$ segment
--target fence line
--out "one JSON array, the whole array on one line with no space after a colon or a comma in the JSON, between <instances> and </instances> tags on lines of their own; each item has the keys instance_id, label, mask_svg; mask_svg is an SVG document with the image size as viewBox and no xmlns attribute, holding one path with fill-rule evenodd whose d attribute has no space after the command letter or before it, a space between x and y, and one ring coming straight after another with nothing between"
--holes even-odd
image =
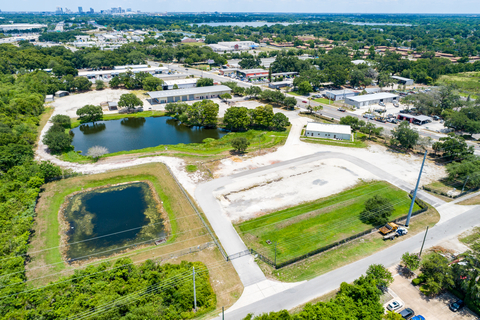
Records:
<instances>
[{"instance_id":1,"label":"fence line","mask_svg":"<svg viewBox=\"0 0 480 320\"><path fill-rule=\"evenodd\" d=\"M446 192L441 191L433 189L427 186L423 186L422 189L432 193L455 199L459 198L470 193L478 191L480 188L480 187L476 187L460 193L461 194L456 194L458 195L451 196Z\"/></svg>"},{"instance_id":2,"label":"fence line","mask_svg":"<svg viewBox=\"0 0 480 320\"><path fill-rule=\"evenodd\" d=\"M277 269L287 266L317 254L322 253L329 250L352 241L359 238L376 231L382 226L372 228L335 242L326 246L320 247L300 256L293 258L283 262L277 263L274 262L257 251L253 249L250 249L252 255L268 264ZM417 198L415 202L422 208L412 213L412 217L418 215L428 210L428 205L422 200ZM404 215L392 221L396 223L407 218L408 215ZM412 197L411 193L409 196Z\"/></svg>"},{"instance_id":3,"label":"fence line","mask_svg":"<svg viewBox=\"0 0 480 320\"><path fill-rule=\"evenodd\" d=\"M166 164L164 164L167 169L182 192L200 219L210 235L212 239L216 245L226 261L228 261L228 257L216 238L208 225L205 221L195 205L190 198L190 197L171 170Z\"/></svg>"}]
</instances>

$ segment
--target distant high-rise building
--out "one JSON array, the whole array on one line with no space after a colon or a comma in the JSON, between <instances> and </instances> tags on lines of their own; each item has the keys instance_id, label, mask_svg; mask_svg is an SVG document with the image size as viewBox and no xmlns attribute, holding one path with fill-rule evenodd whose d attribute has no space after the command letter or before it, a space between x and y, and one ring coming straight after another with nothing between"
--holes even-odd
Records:
<instances>
[{"instance_id":1,"label":"distant high-rise building","mask_svg":"<svg viewBox=\"0 0 480 320\"><path fill-rule=\"evenodd\" d=\"M118 8L114 7L111 8L111 13L118 13Z\"/></svg>"},{"instance_id":2,"label":"distant high-rise building","mask_svg":"<svg viewBox=\"0 0 480 320\"><path fill-rule=\"evenodd\" d=\"M118 7L118 13L122 13L122 8L120 7Z\"/></svg>"},{"instance_id":3,"label":"distant high-rise building","mask_svg":"<svg viewBox=\"0 0 480 320\"><path fill-rule=\"evenodd\" d=\"M78 11L81 15L83 12L83 8L82 7L78 7Z\"/></svg>"},{"instance_id":4,"label":"distant high-rise building","mask_svg":"<svg viewBox=\"0 0 480 320\"><path fill-rule=\"evenodd\" d=\"M62 7L56 7L56 14L62 14L63 12L63 11Z\"/></svg>"},{"instance_id":5,"label":"distant high-rise building","mask_svg":"<svg viewBox=\"0 0 480 320\"><path fill-rule=\"evenodd\" d=\"M127 8L126 11L128 12L132 12L132 9L131 8Z\"/></svg>"},{"instance_id":6,"label":"distant high-rise building","mask_svg":"<svg viewBox=\"0 0 480 320\"><path fill-rule=\"evenodd\" d=\"M89 13L92 14L94 13L94 9L92 8L90 8Z\"/></svg>"}]
</instances>

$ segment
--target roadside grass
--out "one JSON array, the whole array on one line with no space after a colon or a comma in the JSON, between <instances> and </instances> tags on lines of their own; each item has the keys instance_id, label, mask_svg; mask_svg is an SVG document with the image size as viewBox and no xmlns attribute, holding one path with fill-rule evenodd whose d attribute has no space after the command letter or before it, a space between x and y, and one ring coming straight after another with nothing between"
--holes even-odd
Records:
<instances>
[{"instance_id":1,"label":"roadside grass","mask_svg":"<svg viewBox=\"0 0 480 320\"><path fill-rule=\"evenodd\" d=\"M280 281L292 282L308 280L336 269L367 257L375 253L385 249L401 241L409 238L421 232L424 232L427 226L432 227L440 220L440 216L434 208L429 207L427 211L419 215L412 217L409 229L409 233L405 236L398 238L394 241L384 241L379 233L373 233L360 238L325 252L277 270L259 259L255 260L259 265L268 278Z\"/></svg>"},{"instance_id":2,"label":"roadside grass","mask_svg":"<svg viewBox=\"0 0 480 320\"><path fill-rule=\"evenodd\" d=\"M480 205L480 195L478 195L476 196L471 198L457 203L459 205Z\"/></svg>"},{"instance_id":3,"label":"roadside grass","mask_svg":"<svg viewBox=\"0 0 480 320\"><path fill-rule=\"evenodd\" d=\"M199 168L195 165L187 165L186 168L187 171L190 172L196 172L198 169Z\"/></svg>"},{"instance_id":4,"label":"roadside grass","mask_svg":"<svg viewBox=\"0 0 480 320\"><path fill-rule=\"evenodd\" d=\"M467 245L470 245L475 243L479 241L480 239L480 227L474 227L472 230L465 235L462 235L459 239L461 242Z\"/></svg>"},{"instance_id":5,"label":"roadside grass","mask_svg":"<svg viewBox=\"0 0 480 320\"><path fill-rule=\"evenodd\" d=\"M290 91L286 93L289 94L296 96L303 97L306 99L308 99L309 96L303 95L299 93L296 91Z\"/></svg>"},{"instance_id":6,"label":"roadside grass","mask_svg":"<svg viewBox=\"0 0 480 320\"><path fill-rule=\"evenodd\" d=\"M306 142L311 143L328 145L346 147L361 148L365 148L368 146L365 141L367 136L361 133L355 133L355 138L353 142L350 140L336 140L321 138L311 138L303 136L303 133L299 140Z\"/></svg>"},{"instance_id":7,"label":"roadside grass","mask_svg":"<svg viewBox=\"0 0 480 320\"><path fill-rule=\"evenodd\" d=\"M61 208L70 194L84 189L120 183L147 180L152 183L170 220L171 235L166 243L158 246L149 246L138 249L133 249L112 256L93 258L83 262L84 265L101 261L108 261L115 260L123 256L129 256L133 262L142 261L148 258L154 259L155 257L164 256L163 260L168 259L168 255L178 250L185 249L212 241L201 221L164 164L157 163L122 169L100 174L75 177L48 183L44 185L36 209L35 230L29 253L32 259L27 266L27 278L35 278L42 276L42 280L34 281L35 285L42 285L55 280L73 270L75 266L64 263L59 246L62 246L60 235L64 230L60 224L58 216ZM64 271L61 275L58 271Z\"/></svg>"},{"instance_id":8,"label":"roadside grass","mask_svg":"<svg viewBox=\"0 0 480 320\"><path fill-rule=\"evenodd\" d=\"M327 105L331 103L332 102L328 99L324 98L316 98L318 99L314 99L313 101L325 104L327 104Z\"/></svg>"},{"instance_id":9,"label":"roadside grass","mask_svg":"<svg viewBox=\"0 0 480 320\"><path fill-rule=\"evenodd\" d=\"M440 179L440 180L432 182L428 184L423 186L423 189L427 192L442 199L447 202L453 201L454 199L448 196L448 192L454 190L461 191L463 186L463 182L458 180L454 181L449 181L446 179Z\"/></svg>"},{"instance_id":10,"label":"roadside grass","mask_svg":"<svg viewBox=\"0 0 480 320\"><path fill-rule=\"evenodd\" d=\"M148 117L158 117L165 116L165 112L163 111L152 110L150 111L143 111L134 113L118 114L104 114L103 117L103 121L116 120L122 119L125 118ZM75 128L81 125L81 122L77 119L79 118L73 118L72 120L72 124L71 129Z\"/></svg>"},{"instance_id":11,"label":"roadside grass","mask_svg":"<svg viewBox=\"0 0 480 320\"><path fill-rule=\"evenodd\" d=\"M373 227L360 221L359 216L363 210L365 201L379 193L391 201L394 208L391 220L395 219L407 214L410 204L410 198L407 193L386 182L380 181L363 182L352 188L337 194L266 215L240 223L235 226L246 245L272 260L275 260L275 247L277 263L285 262L308 253L314 250L367 230ZM419 206L415 204L414 211L419 210Z\"/></svg>"}]
</instances>

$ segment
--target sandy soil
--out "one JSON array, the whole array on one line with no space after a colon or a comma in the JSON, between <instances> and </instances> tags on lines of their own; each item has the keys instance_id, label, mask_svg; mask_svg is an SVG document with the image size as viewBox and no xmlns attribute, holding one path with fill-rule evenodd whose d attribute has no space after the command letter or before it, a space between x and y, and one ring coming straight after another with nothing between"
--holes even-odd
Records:
<instances>
[{"instance_id":1,"label":"sandy soil","mask_svg":"<svg viewBox=\"0 0 480 320\"><path fill-rule=\"evenodd\" d=\"M345 160L329 159L314 162L298 167L294 166L253 178L243 179L227 186L215 195L220 201L226 213L232 221L237 221L252 218L306 201L311 201L334 194L351 187L362 180L366 181L375 179L374 175L357 166L353 166Z\"/></svg>"}]
</instances>

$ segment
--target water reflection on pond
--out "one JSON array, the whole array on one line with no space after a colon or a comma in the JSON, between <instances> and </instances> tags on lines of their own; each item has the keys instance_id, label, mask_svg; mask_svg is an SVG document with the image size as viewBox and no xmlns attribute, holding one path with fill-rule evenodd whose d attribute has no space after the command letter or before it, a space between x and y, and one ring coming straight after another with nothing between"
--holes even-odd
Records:
<instances>
[{"instance_id":1,"label":"water reflection on pond","mask_svg":"<svg viewBox=\"0 0 480 320\"><path fill-rule=\"evenodd\" d=\"M134 118L132 117L119 120L103 121L88 124L84 124L71 130L73 137L72 145L74 146L76 151L81 151L84 155L91 146L103 146L107 148L110 153L133 150L163 145L170 145L182 143L201 143L204 139L209 138L219 139L227 133L219 129L208 129L196 127L188 127L183 125L178 121L170 117L150 117L146 118L138 117Z\"/></svg>"},{"instance_id":2,"label":"water reflection on pond","mask_svg":"<svg viewBox=\"0 0 480 320\"><path fill-rule=\"evenodd\" d=\"M108 256L127 249L135 248L135 245L143 245L150 244L166 235L161 211L149 185L145 181L126 184L91 190L73 195L69 200L63 213L63 217L68 225L67 235L68 239L65 254L67 260L83 260Z\"/></svg>"}]
</instances>

